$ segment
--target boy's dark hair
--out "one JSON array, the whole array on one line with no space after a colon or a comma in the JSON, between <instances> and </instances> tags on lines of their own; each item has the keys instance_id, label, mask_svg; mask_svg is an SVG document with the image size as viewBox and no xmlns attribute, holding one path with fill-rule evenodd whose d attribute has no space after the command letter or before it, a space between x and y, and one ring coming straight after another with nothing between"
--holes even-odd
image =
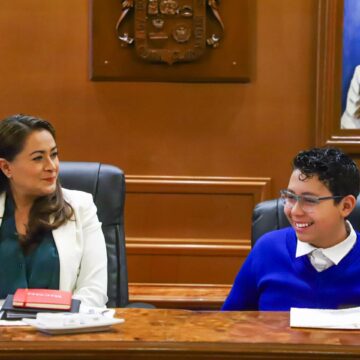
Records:
<instances>
[{"instance_id":1,"label":"boy's dark hair","mask_svg":"<svg viewBox=\"0 0 360 360\"><path fill-rule=\"evenodd\" d=\"M293 160L293 169L301 172L300 180L304 180L316 176L330 191L335 196L340 196L353 195L356 199L358 195L360 187L360 176L359 169L355 162L347 155L337 148L327 148L315 148L308 150L299 152ZM335 202L340 202L342 199L336 199Z\"/></svg>"}]
</instances>

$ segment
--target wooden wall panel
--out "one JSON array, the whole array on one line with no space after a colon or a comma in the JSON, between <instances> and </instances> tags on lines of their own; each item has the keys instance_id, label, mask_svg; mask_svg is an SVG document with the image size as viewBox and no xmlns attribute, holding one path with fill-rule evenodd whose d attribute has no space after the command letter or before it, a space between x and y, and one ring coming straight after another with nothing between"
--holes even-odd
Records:
<instances>
[{"instance_id":1,"label":"wooden wall panel","mask_svg":"<svg viewBox=\"0 0 360 360\"><path fill-rule=\"evenodd\" d=\"M269 198L270 194L270 178L225 178L203 177L161 177L127 176L127 210L126 225L128 242L132 237L165 238L181 238L234 239L249 238L250 221L252 209L256 203Z\"/></svg>"},{"instance_id":2,"label":"wooden wall panel","mask_svg":"<svg viewBox=\"0 0 360 360\"><path fill-rule=\"evenodd\" d=\"M234 273L240 266L250 249L250 234L252 210L256 203L269 198L270 194L270 178L239 178L127 176L127 209L126 226L129 272L131 282L153 283L170 283L227 284L232 282ZM223 270L218 272L219 266Z\"/></svg>"},{"instance_id":3,"label":"wooden wall panel","mask_svg":"<svg viewBox=\"0 0 360 360\"><path fill-rule=\"evenodd\" d=\"M129 179L158 178L163 176L197 178L271 178L270 197L277 196L279 189L287 185L291 159L295 153L314 144L315 120L317 0L256 0L253 38L254 58L254 73L249 84L191 83L93 82L89 80L89 0L0 0L0 54L0 117L19 112L39 115L52 121L57 129L61 160L99 161L116 165L123 168ZM155 190L129 192L126 210L130 279L173 283L202 281L229 284L237 272L239 260L247 252L250 229L250 209L255 200L252 196L244 193L231 195L214 193L216 187L212 186L208 195L170 192L157 194ZM180 219L185 207L190 208L183 221L187 225L182 230ZM173 261L178 268L167 275ZM200 271L207 268L212 269L207 277ZM194 220L190 217L190 213L200 215ZM204 217L209 217L212 222L206 223Z\"/></svg>"}]
</instances>

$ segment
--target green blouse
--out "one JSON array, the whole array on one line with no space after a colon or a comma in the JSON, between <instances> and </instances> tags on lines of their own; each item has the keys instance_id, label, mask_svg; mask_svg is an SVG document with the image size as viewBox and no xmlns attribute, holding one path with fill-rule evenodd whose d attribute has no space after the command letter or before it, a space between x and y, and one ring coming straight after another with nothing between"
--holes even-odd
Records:
<instances>
[{"instance_id":1,"label":"green blouse","mask_svg":"<svg viewBox=\"0 0 360 360\"><path fill-rule=\"evenodd\" d=\"M17 288L38 288L59 289L60 266L58 253L51 230L45 233L41 242L27 254L24 254L22 247L20 245L15 223L14 204L11 196L6 196L5 210L0 229L0 299L4 299L9 294L13 294Z\"/></svg>"}]
</instances>

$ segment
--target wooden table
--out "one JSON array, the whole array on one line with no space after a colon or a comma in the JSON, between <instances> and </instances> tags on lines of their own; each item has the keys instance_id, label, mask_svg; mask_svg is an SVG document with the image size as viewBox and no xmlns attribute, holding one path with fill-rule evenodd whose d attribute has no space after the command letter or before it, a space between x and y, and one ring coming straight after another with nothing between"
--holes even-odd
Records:
<instances>
[{"instance_id":1,"label":"wooden table","mask_svg":"<svg viewBox=\"0 0 360 360\"><path fill-rule=\"evenodd\" d=\"M231 289L231 285L211 284L168 284L130 283L129 286L129 297L130 303L137 302L141 302L153 304L158 308L162 308L171 309L169 308L196 310L220 310L220 309Z\"/></svg>"},{"instance_id":2,"label":"wooden table","mask_svg":"<svg viewBox=\"0 0 360 360\"><path fill-rule=\"evenodd\" d=\"M0 327L0 359L133 359L204 359L351 359L360 359L360 331L356 330L339 331L335 330L293 329L289 328L289 312L195 312L184 310L167 310L117 309L117 316L125 318L125 323L113 327L110 332L53 336L43 334L30 327Z\"/></svg>"}]
</instances>

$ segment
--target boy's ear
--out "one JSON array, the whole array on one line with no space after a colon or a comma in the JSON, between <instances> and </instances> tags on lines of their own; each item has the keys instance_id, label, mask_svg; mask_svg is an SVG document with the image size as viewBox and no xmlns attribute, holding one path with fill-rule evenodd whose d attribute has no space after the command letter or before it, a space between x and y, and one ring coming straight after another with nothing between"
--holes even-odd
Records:
<instances>
[{"instance_id":1,"label":"boy's ear","mask_svg":"<svg viewBox=\"0 0 360 360\"><path fill-rule=\"evenodd\" d=\"M6 177L11 178L11 173L10 166L9 162L5 159L4 158L0 158L0 169L4 174Z\"/></svg>"},{"instance_id":2,"label":"boy's ear","mask_svg":"<svg viewBox=\"0 0 360 360\"><path fill-rule=\"evenodd\" d=\"M346 195L341 201L341 209L343 213L343 216L346 217L352 212L356 205L357 200L356 199L353 195Z\"/></svg>"}]
</instances>

